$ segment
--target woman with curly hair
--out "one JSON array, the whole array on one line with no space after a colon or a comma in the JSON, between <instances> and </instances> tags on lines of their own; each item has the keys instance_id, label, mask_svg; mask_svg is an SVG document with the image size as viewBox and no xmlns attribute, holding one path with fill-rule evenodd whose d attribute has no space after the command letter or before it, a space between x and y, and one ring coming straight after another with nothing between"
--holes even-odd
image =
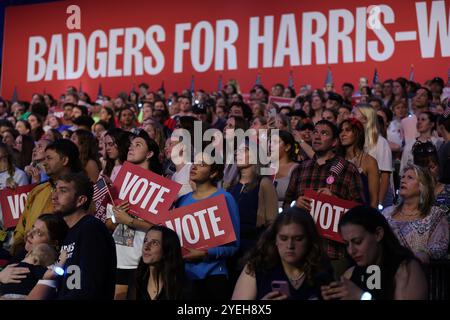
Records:
<instances>
[{"instance_id":1,"label":"woman with curly hair","mask_svg":"<svg viewBox=\"0 0 450 320\"><path fill-rule=\"evenodd\" d=\"M275 300L288 299L309 300L321 298L320 291L320 285L332 279L329 263L321 245L321 241L312 216L304 210L293 206L280 214L271 226L261 237L256 247L250 252L246 266L242 272L235 287L232 299L237 300L244 300L262 299ZM272 291L272 281L281 281L287 284L289 291L289 296L279 291Z\"/></svg>"}]
</instances>

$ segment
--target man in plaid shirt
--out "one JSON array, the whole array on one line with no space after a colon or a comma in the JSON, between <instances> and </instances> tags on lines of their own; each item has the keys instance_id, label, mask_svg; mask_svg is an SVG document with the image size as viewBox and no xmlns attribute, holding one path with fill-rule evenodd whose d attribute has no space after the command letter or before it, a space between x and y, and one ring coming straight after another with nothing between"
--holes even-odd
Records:
<instances>
[{"instance_id":1,"label":"man in plaid shirt","mask_svg":"<svg viewBox=\"0 0 450 320\"><path fill-rule=\"evenodd\" d=\"M354 165L343 158L335 154L334 150L338 144L338 129L334 124L326 120L320 120L315 126L313 133L313 143L312 145L315 155L313 159L303 161L292 173L288 188L285 195L284 208L289 207L294 200L297 206L310 212L311 208L310 204L311 199L303 196L305 191L309 189L322 193L335 196L342 199L349 200L361 203L365 203L363 185L360 175L357 169ZM345 254L345 246L337 242L326 239L322 239L329 258L333 260L340 260L344 258Z\"/></svg>"}]
</instances>

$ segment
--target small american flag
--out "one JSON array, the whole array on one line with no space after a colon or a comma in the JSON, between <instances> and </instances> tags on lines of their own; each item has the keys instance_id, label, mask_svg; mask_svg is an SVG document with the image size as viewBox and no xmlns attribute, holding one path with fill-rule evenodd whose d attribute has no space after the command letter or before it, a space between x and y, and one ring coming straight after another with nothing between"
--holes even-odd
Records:
<instances>
[{"instance_id":1,"label":"small american flag","mask_svg":"<svg viewBox=\"0 0 450 320\"><path fill-rule=\"evenodd\" d=\"M104 196L108 193L108 188L106 183L104 179L102 178L101 178L94 184L93 189L94 187L93 199L95 202L103 200Z\"/></svg>"},{"instance_id":2,"label":"small american flag","mask_svg":"<svg viewBox=\"0 0 450 320\"><path fill-rule=\"evenodd\" d=\"M337 178L338 177L344 168L344 163L342 163L339 159L330 169L330 172L334 174Z\"/></svg>"}]
</instances>

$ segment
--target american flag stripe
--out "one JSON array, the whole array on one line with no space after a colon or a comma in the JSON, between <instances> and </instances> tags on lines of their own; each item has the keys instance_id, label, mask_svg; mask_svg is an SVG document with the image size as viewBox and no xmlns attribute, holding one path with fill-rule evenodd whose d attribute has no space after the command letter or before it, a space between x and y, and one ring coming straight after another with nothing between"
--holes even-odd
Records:
<instances>
[{"instance_id":1,"label":"american flag stripe","mask_svg":"<svg viewBox=\"0 0 450 320\"><path fill-rule=\"evenodd\" d=\"M337 176L341 173L344 168L344 164L340 161L339 161L334 165L333 164L332 168L330 168L330 172L334 173Z\"/></svg>"},{"instance_id":2,"label":"american flag stripe","mask_svg":"<svg viewBox=\"0 0 450 320\"><path fill-rule=\"evenodd\" d=\"M101 178L94 184L93 188L94 188L93 200L96 201L97 201L104 198L104 197L108 192L108 188L103 178Z\"/></svg>"}]
</instances>

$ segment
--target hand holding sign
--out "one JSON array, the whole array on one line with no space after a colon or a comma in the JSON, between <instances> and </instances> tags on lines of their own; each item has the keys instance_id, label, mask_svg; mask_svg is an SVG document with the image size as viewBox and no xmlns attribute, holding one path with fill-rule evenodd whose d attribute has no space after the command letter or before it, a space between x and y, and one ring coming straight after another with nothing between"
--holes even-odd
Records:
<instances>
[{"instance_id":1,"label":"hand holding sign","mask_svg":"<svg viewBox=\"0 0 450 320\"><path fill-rule=\"evenodd\" d=\"M338 232L338 224L341 217L348 210L358 205L358 203L340 199L336 197L328 195L323 192L319 193L311 190L306 190L304 198L309 198L311 201L310 210L309 210L316 223L316 225L321 236L328 239L339 242L344 242Z\"/></svg>"},{"instance_id":2,"label":"hand holding sign","mask_svg":"<svg viewBox=\"0 0 450 320\"><path fill-rule=\"evenodd\" d=\"M133 218L123 209L119 207L115 206L117 207L113 207L114 219L116 221L112 221L115 223L120 224L126 224L128 225Z\"/></svg>"},{"instance_id":3,"label":"hand holding sign","mask_svg":"<svg viewBox=\"0 0 450 320\"><path fill-rule=\"evenodd\" d=\"M307 211L311 211L311 205L312 199L304 196L299 196L296 202L296 206Z\"/></svg>"}]
</instances>

